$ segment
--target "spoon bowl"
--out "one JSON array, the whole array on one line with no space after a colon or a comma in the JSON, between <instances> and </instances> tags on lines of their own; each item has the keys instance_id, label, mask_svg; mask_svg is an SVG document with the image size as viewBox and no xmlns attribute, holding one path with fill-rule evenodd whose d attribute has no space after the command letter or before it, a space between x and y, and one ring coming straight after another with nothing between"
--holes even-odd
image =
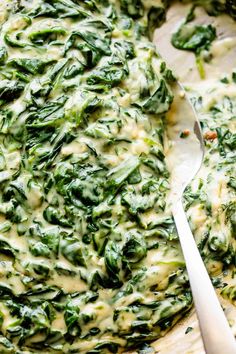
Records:
<instances>
[{"instance_id":1,"label":"spoon bowl","mask_svg":"<svg viewBox=\"0 0 236 354\"><path fill-rule=\"evenodd\" d=\"M184 191L201 167L204 155L204 144L200 125L195 112L189 101L183 88L180 84L175 83L172 87L174 98L171 108L166 117L167 121L167 134L168 136L166 150L166 161L168 170L171 172L171 191L169 197L169 202L174 206L175 202L182 197Z\"/></svg>"}]
</instances>

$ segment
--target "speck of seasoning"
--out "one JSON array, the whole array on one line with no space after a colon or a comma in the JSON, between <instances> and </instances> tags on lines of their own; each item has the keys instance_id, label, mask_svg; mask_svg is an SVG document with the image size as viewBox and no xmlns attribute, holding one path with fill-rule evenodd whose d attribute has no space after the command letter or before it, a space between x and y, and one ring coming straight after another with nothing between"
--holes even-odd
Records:
<instances>
[{"instance_id":1,"label":"speck of seasoning","mask_svg":"<svg viewBox=\"0 0 236 354\"><path fill-rule=\"evenodd\" d=\"M204 138L207 140L215 140L217 137L217 132L215 131L208 131L204 133Z\"/></svg>"},{"instance_id":2,"label":"speck of seasoning","mask_svg":"<svg viewBox=\"0 0 236 354\"><path fill-rule=\"evenodd\" d=\"M236 82L236 72L233 72L232 75L232 79L235 84Z\"/></svg>"},{"instance_id":3,"label":"speck of seasoning","mask_svg":"<svg viewBox=\"0 0 236 354\"><path fill-rule=\"evenodd\" d=\"M187 138L190 134L190 130L187 129L183 130L180 134L180 138Z\"/></svg>"},{"instance_id":4,"label":"speck of seasoning","mask_svg":"<svg viewBox=\"0 0 236 354\"><path fill-rule=\"evenodd\" d=\"M223 77L220 81L221 83L228 84L229 83L229 79L227 77Z\"/></svg>"},{"instance_id":5,"label":"speck of seasoning","mask_svg":"<svg viewBox=\"0 0 236 354\"><path fill-rule=\"evenodd\" d=\"M193 327L187 327L186 332L185 330L185 334L187 334L193 330Z\"/></svg>"}]
</instances>

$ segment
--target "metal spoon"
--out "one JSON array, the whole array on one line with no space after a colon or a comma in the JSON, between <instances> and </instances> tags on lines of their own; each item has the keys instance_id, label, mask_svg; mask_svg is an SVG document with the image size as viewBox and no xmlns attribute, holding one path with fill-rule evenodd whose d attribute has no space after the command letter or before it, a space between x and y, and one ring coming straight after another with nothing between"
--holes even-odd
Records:
<instances>
[{"instance_id":1,"label":"metal spoon","mask_svg":"<svg viewBox=\"0 0 236 354\"><path fill-rule=\"evenodd\" d=\"M185 260L191 288L205 350L207 354L232 354L236 353L236 342L220 304L193 237L182 203L182 198L184 190L197 173L201 166L204 154L204 145L200 126L195 113L191 104L186 97L183 89L179 84L175 84L173 88L174 94L174 101L170 113L167 114L168 126L167 134L171 145L168 149L166 160L167 160L167 166L171 174L171 187L169 199L171 206L183 253ZM179 136L183 130L188 136L184 139Z\"/></svg>"}]
</instances>

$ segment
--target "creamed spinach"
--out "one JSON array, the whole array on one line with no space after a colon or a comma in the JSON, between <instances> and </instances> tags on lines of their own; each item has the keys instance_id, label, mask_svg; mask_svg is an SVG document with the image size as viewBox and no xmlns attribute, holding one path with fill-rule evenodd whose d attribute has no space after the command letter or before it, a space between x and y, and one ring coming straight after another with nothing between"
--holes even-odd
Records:
<instances>
[{"instance_id":1,"label":"creamed spinach","mask_svg":"<svg viewBox=\"0 0 236 354\"><path fill-rule=\"evenodd\" d=\"M0 226L0 352L21 354L36 353L115 353L136 348L145 351L148 343L164 335L192 305L191 293L173 219L166 205L166 198L169 188L169 174L165 165L164 143L165 135L165 114L170 108L173 98L170 84L176 79L157 54L150 39L153 29L165 21L166 1L94 0L6 0L0 7ZM235 134L224 124L206 128L217 132L217 143L208 142L207 148L220 156L220 165L227 158L228 188L235 193L236 181L230 168L235 146ZM200 245L203 255L218 259L219 254L226 255L224 265L232 264L235 254L229 240L231 236L220 236L208 226ZM203 181L196 191L189 188L185 198L189 211L200 197L207 215L214 215L210 203L206 203L206 194ZM209 107L213 120L222 112L235 112L235 102L224 96L223 102ZM235 203L231 202L223 206L227 230L235 234ZM194 103L201 110L202 99L196 94ZM236 8L228 2L233 17ZM219 11L228 10L221 4ZM231 289L223 289L225 295Z\"/></svg>"}]
</instances>

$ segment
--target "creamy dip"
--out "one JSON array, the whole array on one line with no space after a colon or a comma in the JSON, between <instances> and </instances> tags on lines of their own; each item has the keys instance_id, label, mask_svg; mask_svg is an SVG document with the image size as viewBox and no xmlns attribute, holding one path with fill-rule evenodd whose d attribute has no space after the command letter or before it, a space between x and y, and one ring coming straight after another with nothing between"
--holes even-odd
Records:
<instances>
[{"instance_id":1,"label":"creamy dip","mask_svg":"<svg viewBox=\"0 0 236 354\"><path fill-rule=\"evenodd\" d=\"M169 174L165 164L164 141L166 129L165 113L170 110L173 97L171 85L175 79L151 41L154 28L164 23L166 10L162 1L104 1L40 0L15 2L8 0L0 8L0 107L0 199L0 298L0 349L1 353L113 353L138 350L141 354L152 352L151 342L165 335L192 308L192 298L184 263L173 219L166 202L169 186ZM225 297L235 300L235 288L232 282L225 284L221 274L226 271L234 273L235 259L235 157L236 75L232 72L226 77L207 82L203 87L185 85L202 122L206 146L206 155L202 171L185 193L186 208L197 242L216 285ZM222 3L221 12L227 10Z\"/></svg>"}]
</instances>

